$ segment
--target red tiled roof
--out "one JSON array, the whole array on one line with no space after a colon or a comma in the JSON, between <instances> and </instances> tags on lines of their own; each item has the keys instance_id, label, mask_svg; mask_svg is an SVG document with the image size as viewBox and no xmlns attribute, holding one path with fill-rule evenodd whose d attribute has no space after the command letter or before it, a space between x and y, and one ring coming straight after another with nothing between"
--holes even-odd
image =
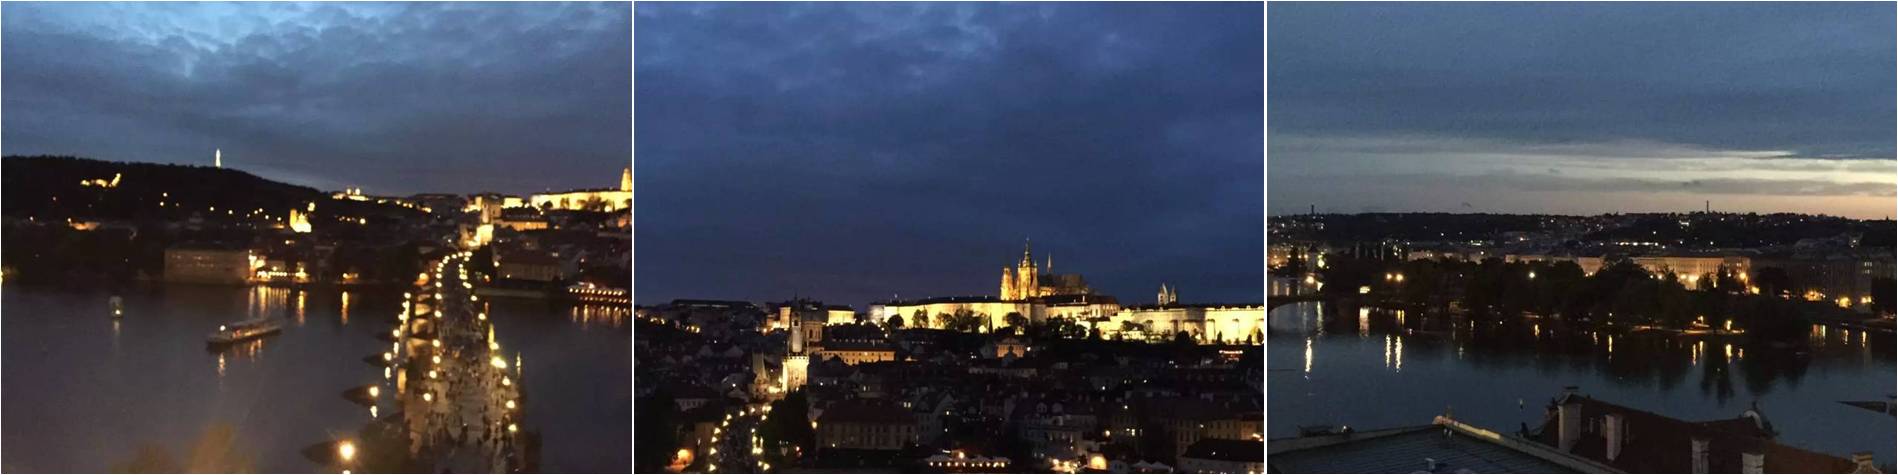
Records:
<instances>
[{"instance_id":1,"label":"red tiled roof","mask_svg":"<svg viewBox=\"0 0 1898 475\"><path fill-rule=\"evenodd\" d=\"M1743 452L1764 454L1764 473L1849 473L1855 467L1851 460L1777 443L1773 439L1774 434L1749 417L1697 422L1685 421L1608 403L1577 395L1569 395L1558 401L1545 417L1544 425L1535 440L1553 447L1559 447L1560 428L1559 407L1565 403L1579 403L1583 425L1580 438L1569 453L1615 467L1629 473L1691 473L1693 468L1692 439L1699 438L1708 440L1707 464L1709 473L1741 473ZM1612 462L1606 458L1607 442L1602 433L1600 419L1610 413L1623 417L1624 437L1620 454Z\"/></svg>"}]
</instances>

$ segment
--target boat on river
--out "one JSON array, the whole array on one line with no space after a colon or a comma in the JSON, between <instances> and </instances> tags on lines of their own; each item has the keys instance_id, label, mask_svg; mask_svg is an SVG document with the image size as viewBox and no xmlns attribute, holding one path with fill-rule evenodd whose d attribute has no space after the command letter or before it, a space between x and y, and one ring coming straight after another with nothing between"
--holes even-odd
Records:
<instances>
[{"instance_id":1,"label":"boat on river","mask_svg":"<svg viewBox=\"0 0 1898 475\"><path fill-rule=\"evenodd\" d=\"M108 301L112 319L118 319L123 317L123 301L120 295L112 295Z\"/></svg>"},{"instance_id":2,"label":"boat on river","mask_svg":"<svg viewBox=\"0 0 1898 475\"><path fill-rule=\"evenodd\" d=\"M281 331L283 324L281 319L266 317L220 325L217 331L213 332L207 336L207 343L213 345L229 344L260 337Z\"/></svg>"}]
</instances>

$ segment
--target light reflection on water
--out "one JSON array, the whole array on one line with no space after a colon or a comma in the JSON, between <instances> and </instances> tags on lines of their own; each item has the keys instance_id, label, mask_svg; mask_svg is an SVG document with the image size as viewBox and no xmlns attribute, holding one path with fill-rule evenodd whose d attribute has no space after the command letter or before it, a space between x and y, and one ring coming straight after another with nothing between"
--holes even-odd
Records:
<instances>
[{"instance_id":1,"label":"light reflection on water","mask_svg":"<svg viewBox=\"0 0 1898 475\"><path fill-rule=\"evenodd\" d=\"M1810 352L1748 347L1739 340L1678 338L1654 334L1621 334L1563 329L1561 322L1531 321L1518 324L1482 323L1433 315L1358 308L1328 308L1325 303L1311 302L1278 307L1268 318L1268 364L1275 369L1301 364L1301 378L1268 378L1269 436L1294 436L1299 425L1344 425L1368 429L1426 424L1449 407L1460 418L1504 433L1539 426L1543 409L1537 403L1518 410L1515 400L1546 401L1571 384L1590 396L1683 419L1700 420L1734 417L1756 401L1782 432L1781 442L1842 456L1858 451L1873 451L1882 464L1893 461L1894 419L1836 401L1881 400L1898 389L1894 382L1893 345L1858 332L1814 327ZM1327 322L1333 313L1358 314L1341 329Z\"/></svg>"},{"instance_id":2,"label":"light reflection on water","mask_svg":"<svg viewBox=\"0 0 1898 475\"><path fill-rule=\"evenodd\" d=\"M164 286L122 291L126 317L114 322L105 311L108 293L8 285L3 293L3 336L4 426L0 426L0 458L9 472L108 472L145 449L163 450L176 459L188 458L191 445L216 424L235 430L233 451L253 460L251 471L302 473L321 469L298 453L307 445L361 428L365 409L339 396L344 389L396 378L394 373L362 361L399 346L383 339L401 308L400 291L322 289L310 291L263 287ZM567 308L538 301L495 302L491 317L504 327L513 361L533 366L518 383L538 396L524 400L535 427L544 429L543 471L622 472L630 468L630 384L612 385L601 381L625 381L630 372L630 335L596 316L584 327L573 320ZM218 324L270 315L292 321L281 333L208 352L204 339ZM525 353L536 353L534 361L518 357Z\"/></svg>"}]
</instances>

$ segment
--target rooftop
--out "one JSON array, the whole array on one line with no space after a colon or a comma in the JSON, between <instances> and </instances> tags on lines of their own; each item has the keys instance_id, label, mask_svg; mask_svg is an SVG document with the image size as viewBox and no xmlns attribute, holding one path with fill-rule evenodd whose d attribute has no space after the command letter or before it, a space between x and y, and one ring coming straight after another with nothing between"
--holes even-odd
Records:
<instances>
[{"instance_id":1,"label":"rooftop","mask_svg":"<svg viewBox=\"0 0 1898 475\"><path fill-rule=\"evenodd\" d=\"M1601 473L1614 472L1610 468L1555 451L1521 438L1509 437L1439 416L1433 424L1371 431L1276 439L1267 442L1269 472L1278 473Z\"/></svg>"}]
</instances>

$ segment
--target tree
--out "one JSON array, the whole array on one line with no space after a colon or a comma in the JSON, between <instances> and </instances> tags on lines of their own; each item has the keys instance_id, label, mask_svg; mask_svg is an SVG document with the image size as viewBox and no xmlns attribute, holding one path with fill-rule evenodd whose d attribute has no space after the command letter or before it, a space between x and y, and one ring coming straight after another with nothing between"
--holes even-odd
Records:
<instances>
[{"instance_id":1,"label":"tree","mask_svg":"<svg viewBox=\"0 0 1898 475\"><path fill-rule=\"evenodd\" d=\"M1011 327L1018 329L1025 328L1028 322L1028 319L1018 312L1010 312L1004 317L1004 321Z\"/></svg>"},{"instance_id":2,"label":"tree","mask_svg":"<svg viewBox=\"0 0 1898 475\"><path fill-rule=\"evenodd\" d=\"M1793 293L1793 284L1789 274L1783 269L1776 267L1766 267L1758 269L1758 275L1752 279L1753 285L1759 287L1761 295L1779 296Z\"/></svg>"},{"instance_id":3,"label":"tree","mask_svg":"<svg viewBox=\"0 0 1898 475\"><path fill-rule=\"evenodd\" d=\"M635 448L634 463L636 472L649 473L661 473L672 461L680 444L678 437L678 426L681 415L676 403L668 390L661 388L649 396L640 398L636 405L640 417L635 428L635 436L643 442Z\"/></svg>"},{"instance_id":4,"label":"tree","mask_svg":"<svg viewBox=\"0 0 1898 475\"><path fill-rule=\"evenodd\" d=\"M930 328L930 320L927 313L924 309L918 308L913 314L909 323L915 327L920 328Z\"/></svg>"},{"instance_id":5,"label":"tree","mask_svg":"<svg viewBox=\"0 0 1898 475\"><path fill-rule=\"evenodd\" d=\"M961 309L952 314L939 314L938 317L942 322L945 329L968 332L975 332L980 330L985 322L986 318L980 318L972 311L965 309Z\"/></svg>"},{"instance_id":6,"label":"tree","mask_svg":"<svg viewBox=\"0 0 1898 475\"><path fill-rule=\"evenodd\" d=\"M894 315L886 320L886 327L893 330L902 328L904 324L903 318L899 315Z\"/></svg>"},{"instance_id":7,"label":"tree","mask_svg":"<svg viewBox=\"0 0 1898 475\"><path fill-rule=\"evenodd\" d=\"M1174 344L1182 346L1194 346L1196 343L1191 334L1183 330L1175 333L1173 340Z\"/></svg>"},{"instance_id":8,"label":"tree","mask_svg":"<svg viewBox=\"0 0 1898 475\"><path fill-rule=\"evenodd\" d=\"M767 446L765 453L768 460L775 465L789 465L788 460L772 458L779 452L774 448L787 444L802 448L802 453L811 454L816 447L814 431L806 421L809 420L807 396L804 390L800 389L787 394L784 399L774 402L770 416L759 428L759 435Z\"/></svg>"},{"instance_id":9,"label":"tree","mask_svg":"<svg viewBox=\"0 0 1898 475\"><path fill-rule=\"evenodd\" d=\"M1889 314L1894 313L1894 294L1898 292L1898 282L1891 277L1873 278L1873 305L1877 312L1881 314Z\"/></svg>"},{"instance_id":10,"label":"tree","mask_svg":"<svg viewBox=\"0 0 1898 475\"><path fill-rule=\"evenodd\" d=\"M1119 329L1123 332L1145 331L1145 329L1143 325L1133 321L1122 321Z\"/></svg>"}]
</instances>

